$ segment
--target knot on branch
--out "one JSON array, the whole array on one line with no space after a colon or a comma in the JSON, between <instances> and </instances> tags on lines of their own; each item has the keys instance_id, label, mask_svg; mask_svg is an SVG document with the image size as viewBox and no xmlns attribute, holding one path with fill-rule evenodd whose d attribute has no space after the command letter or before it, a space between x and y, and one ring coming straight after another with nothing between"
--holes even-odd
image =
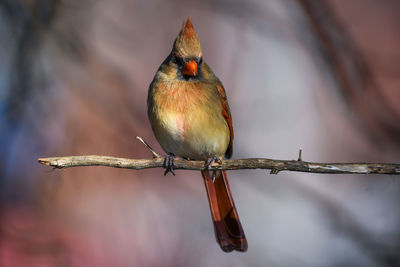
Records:
<instances>
[{"instance_id":1,"label":"knot on branch","mask_svg":"<svg viewBox=\"0 0 400 267\"><path fill-rule=\"evenodd\" d=\"M275 175L279 173L281 170L277 168L273 168L270 170L270 174L275 174Z\"/></svg>"}]
</instances>

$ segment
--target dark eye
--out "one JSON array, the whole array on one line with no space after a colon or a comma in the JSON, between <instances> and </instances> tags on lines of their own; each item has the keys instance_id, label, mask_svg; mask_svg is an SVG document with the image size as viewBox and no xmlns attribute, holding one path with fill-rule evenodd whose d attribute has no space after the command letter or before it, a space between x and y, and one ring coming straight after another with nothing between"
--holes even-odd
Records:
<instances>
[{"instance_id":1,"label":"dark eye","mask_svg":"<svg viewBox=\"0 0 400 267\"><path fill-rule=\"evenodd\" d=\"M183 66L184 60L182 58L175 56L172 57L172 62L176 64L181 66L182 64Z\"/></svg>"},{"instance_id":2,"label":"dark eye","mask_svg":"<svg viewBox=\"0 0 400 267\"><path fill-rule=\"evenodd\" d=\"M198 62L199 66L201 63L202 65L203 59L201 56Z\"/></svg>"}]
</instances>

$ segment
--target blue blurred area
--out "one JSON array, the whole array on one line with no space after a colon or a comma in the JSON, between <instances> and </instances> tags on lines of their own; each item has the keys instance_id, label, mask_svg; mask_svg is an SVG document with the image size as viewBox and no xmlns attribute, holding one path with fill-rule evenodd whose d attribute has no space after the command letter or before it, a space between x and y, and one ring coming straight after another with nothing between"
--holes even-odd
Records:
<instances>
[{"instance_id":1,"label":"blue blurred area","mask_svg":"<svg viewBox=\"0 0 400 267\"><path fill-rule=\"evenodd\" d=\"M24 7L17 1L3 1L1 5L1 15L0 26L2 50L0 57L1 64L0 65L1 72L0 79L0 140L1 166L0 170L2 197L2 201L19 201L32 194L32 178L27 178L37 167L32 160L34 153L34 145L38 134L33 124L35 119L28 114L28 107L32 105L34 100L34 90L38 88L33 87L31 60L28 58L32 43L28 36L35 33L28 33L33 25L27 19L30 15ZM40 118L40 107L38 107L38 114Z\"/></svg>"}]
</instances>

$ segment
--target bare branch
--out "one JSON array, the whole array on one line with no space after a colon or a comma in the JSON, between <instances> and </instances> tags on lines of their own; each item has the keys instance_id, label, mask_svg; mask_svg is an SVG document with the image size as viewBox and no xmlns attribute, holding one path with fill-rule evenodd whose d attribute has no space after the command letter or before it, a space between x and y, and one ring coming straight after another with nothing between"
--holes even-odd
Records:
<instances>
[{"instance_id":1,"label":"bare branch","mask_svg":"<svg viewBox=\"0 0 400 267\"><path fill-rule=\"evenodd\" d=\"M298 160L277 160L262 158L247 158L249 159L222 160L221 163L216 163L211 166L211 169L220 170L258 169L270 169L272 174L276 174L282 171L291 171L315 173L346 174L400 174L400 164L380 163L315 163ZM120 158L105 156L90 155L86 156L71 156L61 157L39 158L39 163L56 168L63 168L83 166L102 166L140 170L141 169L163 167L164 158L160 157L149 159L134 159ZM199 170L204 170L205 161L195 161L180 159L176 159L174 169Z\"/></svg>"}]
</instances>

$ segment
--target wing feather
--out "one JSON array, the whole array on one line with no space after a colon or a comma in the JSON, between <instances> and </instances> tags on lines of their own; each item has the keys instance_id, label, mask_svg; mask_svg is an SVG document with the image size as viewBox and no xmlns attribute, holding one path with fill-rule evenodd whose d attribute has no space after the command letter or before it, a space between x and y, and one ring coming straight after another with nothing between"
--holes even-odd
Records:
<instances>
[{"instance_id":1,"label":"wing feather","mask_svg":"<svg viewBox=\"0 0 400 267\"><path fill-rule=\"evenodd\" d=\"M230 141L226 152L225 153L226 158L230 158L232 156L233 150L233 146L234 132L233 127L232 118L230 110L227 99L226 93L224 88L221 82L219 80L217 86L218 93L220 97L220 101L222 106L222 115L224 118L228 126L230 133Z\"/></svg>"}]
</instances>

